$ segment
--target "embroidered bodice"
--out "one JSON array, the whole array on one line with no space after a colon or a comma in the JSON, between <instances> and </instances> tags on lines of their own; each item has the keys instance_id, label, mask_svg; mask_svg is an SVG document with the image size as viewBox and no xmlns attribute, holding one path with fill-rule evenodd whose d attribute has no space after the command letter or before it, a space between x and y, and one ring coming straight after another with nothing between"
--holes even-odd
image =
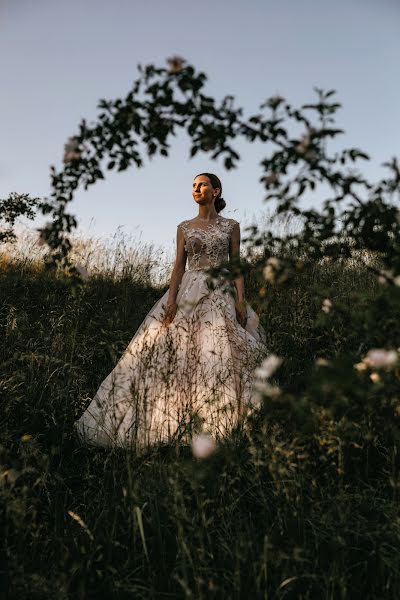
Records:
<instances>
[{"instance_id":1,"label":"embroidered bodice","mask_svg":"<svg viewBox=\"0 0 400 600\"><path fill-rule=\"evenodd\" d=\"M234 220L218 216L215 220L203 227L196 226L188 220L179 223L178 226L183 232L185 240L185 249L187 253L189 271L204 269L217 266L228 259L230 237L234 227L238 222Z\"/></svg>"}]
</instances>

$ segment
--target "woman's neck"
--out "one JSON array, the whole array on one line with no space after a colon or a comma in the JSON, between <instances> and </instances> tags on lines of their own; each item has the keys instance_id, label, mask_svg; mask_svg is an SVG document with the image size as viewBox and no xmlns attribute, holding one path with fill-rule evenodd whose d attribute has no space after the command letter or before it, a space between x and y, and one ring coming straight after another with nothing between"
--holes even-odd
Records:
<instances>
[{"instance_id":1,"label":"woman's neck","mask_svg":"<svg viewBox=\"0 0 400 600\"><path fill-rule=\"evenodd\" d=\"M209 221L214 220L219 216L217 212L214 207L214 206L210 207L204 206L205 207L200 206L199 208L198 219L204 221Z\"/></svg>"}]
</instances>

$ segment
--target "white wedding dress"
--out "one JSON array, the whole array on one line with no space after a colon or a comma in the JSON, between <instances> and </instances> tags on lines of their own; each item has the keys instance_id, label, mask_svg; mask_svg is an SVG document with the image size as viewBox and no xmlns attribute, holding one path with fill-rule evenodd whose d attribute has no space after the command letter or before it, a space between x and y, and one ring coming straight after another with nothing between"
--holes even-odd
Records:
<instances>
[{"instance_id":1,"label":"white wedding dress","mask_svg":"<svg viewBox=\"0 0 400 600\"><path fill-rule=\"evenodd\" d=\"M238 323L235 311L235 299L226 289L227 282L215 277L211 286L207 282L206 268L217 266L228 258L230 236L236 221L219 216L203 228L196 227L189 221L184 221L178 225L184 233L188 267L183 275L176 299L178 307L175 318L168 327L162 325L168 290L154 305L136 332L116 366L101 384L86 410L74 424L74 429L80 441L85 444L106 447L127 447L139 450L158 442L182 441L188 444L194 432L207 432L218 438L229 433L246 411L251 401L253 370L266 355L265 333L254 310L247 304L247 323L245 329Z\"/></svg>"}]
</instances>

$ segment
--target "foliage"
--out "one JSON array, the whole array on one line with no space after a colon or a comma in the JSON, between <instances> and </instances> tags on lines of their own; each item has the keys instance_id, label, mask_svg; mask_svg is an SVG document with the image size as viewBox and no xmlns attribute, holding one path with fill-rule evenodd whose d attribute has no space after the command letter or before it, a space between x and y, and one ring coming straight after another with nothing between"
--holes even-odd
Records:
<instances>
[{"instance_id":1,"label":"foliage","mask_svg":"<svg viewBox=\"0 0 400 600\"><path fill-rule=\"evenodd\" d=\"M15 234L13 228L17 219L22 216L31 220L34 220L35 216L35 209L43 204L39 198L33 198L26 194L18 194L14 192L10 194L8 198L0 201L0 224L3 223L3 227L0 231L0 242L9 242L15 240Z\"/></svg>"}]
</instances>

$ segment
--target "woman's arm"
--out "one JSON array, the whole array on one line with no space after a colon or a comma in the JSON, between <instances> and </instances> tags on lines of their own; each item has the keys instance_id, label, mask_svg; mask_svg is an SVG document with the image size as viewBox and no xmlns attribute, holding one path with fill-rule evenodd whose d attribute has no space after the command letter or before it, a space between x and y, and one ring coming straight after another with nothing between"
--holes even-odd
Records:
<instances>
[{"instance_id":1,"label":"woman's arm","mask_svg":"<svg viewBox=\"0 0 400 600\"><path fill-rule=\"evenodd\" d=\"M241 275L234 280L237 295L236 306L236 312L239 323L244 327L245 327L247 320L247 312L245 298L245 292L244 279L242 275ZM241 239L240 232L240 227L239 223L235 223L231 235L229 249L230 260L235 261L240 259L240 243Z\"/></svg>"},{"instance_id":2,"label":"woman's arm","mask_svg":"<svg viewBox=\"0 0 400 600\"><path fill-rule=\"evenodd\" d=\"M177 229L177 243L176 258L173 270L171 276L165 316L163 323L167 325L171 322L175 316L177 308L176 301L178 290L185 270L187 255L185 248L185 241L184 234L179 226Z\"/></svg>"}]
</instances>

